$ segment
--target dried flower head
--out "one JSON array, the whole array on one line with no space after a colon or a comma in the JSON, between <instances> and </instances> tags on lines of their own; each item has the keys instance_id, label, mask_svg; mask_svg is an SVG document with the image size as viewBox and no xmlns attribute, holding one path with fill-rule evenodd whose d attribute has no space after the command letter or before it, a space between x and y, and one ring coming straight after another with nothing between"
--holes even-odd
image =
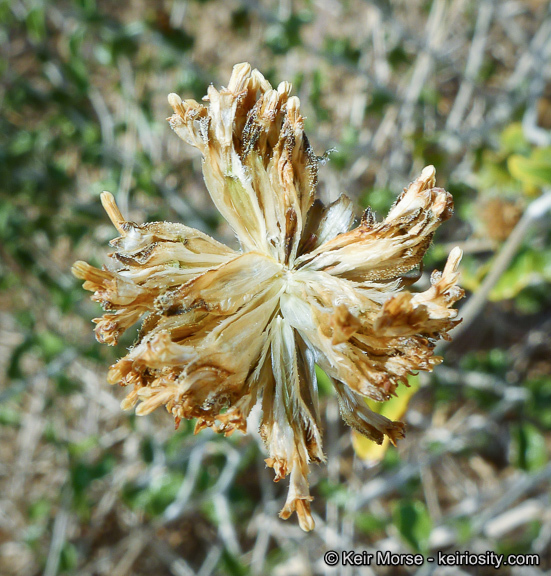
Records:
<instances>
[{"instance_id":1,"label":"dried flower head","mask_svg":"<svg viewBox=\"0 0 551 576\"><path fill-rule=\"evenodd\" d=\"M284 81L275 90L261 74L245 63L235 66L227 88L209 87L205 105L170 94L169 101L175 113L168 121L177 135L203 153L203 175L213 202L235 232L242 248L236 252L201 232L180 224L158 222L139 225L124 219L111 194L104 192L101 201L121 236L111 242L118 268L100 270L80 261L72 269L107 312L96 320L96 339L113 346L124 331L142 318L138 339L127 355L109 369L108 382L133 386L122 406L144 416L164 404L176 419L196 418L196 432L208 426L227 435L238 429L246 432L248 414L258 401L262 408L260 431L269 452L268 465L274 469L276 482L290 474L289 494L280 516L286 519L295 511L303 530L313 529L308 480L309 462L324 462L318 405L315 365L319 365L332 380L345 422L379 444L386 434L393 443L404 435L404 426L371 411L363 398L386 401L415 370L430 370L442 360L432 354L436 341L457 324L457 311L450 307L464 294L456 283L461 250L453 249L442 274L434 271L428 291L413 294L401 289L408 281L405 275L419 266L437 227L452 215L452 198L445 190L435 187L435 168L429 167L401 194L384 221L378 222L369 208L355 229L352 202L344 195L327 207L314 198L319 160L314 154L304 133L298 98L290 96L291 85Z\"/></svg>"}]
</instances>

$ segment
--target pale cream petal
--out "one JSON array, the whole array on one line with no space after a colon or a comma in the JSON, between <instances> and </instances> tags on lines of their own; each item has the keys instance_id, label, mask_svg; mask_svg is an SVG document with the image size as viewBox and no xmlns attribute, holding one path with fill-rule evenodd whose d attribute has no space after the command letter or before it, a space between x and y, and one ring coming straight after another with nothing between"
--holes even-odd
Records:
<instances>
[{"instance_id":1,"label":"pale cream petal","mask_svg":"<svg viewBox=\"0 0 551 576\"><path fill-rule=\"evenodd\" d=\"M311 252L326 242L331 240L340 234L347 232L353 224L355 217L353 204L347 196L341 195L338 199L328 206L324 206L320 200L316 200L308 212L306 224L302 235L299 253L303 254Z\"/></svg>"},{"instance_id":2,"label":"pale cream petal","mask_svg":"<svg viewBox=\"0 0 551 576\"><path fill-rule=\"evenodd\" d=\"M169 103L174 110L175 114L168 119L170 126L180 138L190 145L198 148L204 153L208 146L208 131L209 121L207 107L191 99L183 101L177 94L171 93L168 97Z\"/></svg>"},{"instance_id":3,"label":"pale cream petal","mask_svg":"<svg viewBox=\"0 0 551 576\"><path fill-rule=\"evenodd\" d=\"M266 227L256 194L253 194L249 176L245 171L239 159L232 155L230 161L234 159L234 164L230 163L228 167L222 167L211 160L212 153L203 164L203 173L206 185L217 208L235 232L244 250L260 250L267 252L267 237Z\"/></svg>"},{"instance_id":4,"label":"pale cream petal","mask_svg":"<svg viewBox=\"0 0 551 576\"><path fill-rule=\"evenodd\" d=\"M138 321L147 310L147 308L137 307L132 308L123 308L115 313L106 313L100 318L94 318L93 321L96 325L95 332L98 342L107 344L112 346L117 344L119 339L126 330Z\"/></svg>"},{"instance_id":5,"label":"pale cream petal","mask_svg":"<svg viewBox=\"0 0 551 576\"><path fill-rule=\"evenodd\" d=\"M414 294L413 299L416 305L422 304L426 306L432 319L455 318L458 311L450 307L464 296L464 292L457 284L459 277L458 269L462 256L461 248L455 247L450 253L443 272L434 271L431 277L431 288L424 292L420 293Z\"/></svg>"},{"instance_id":6,"label":"pale cream petal","mask_svg":"<svg viewBox=\"0 0 551 576\"><path fill-rule=\"evenodd\" d=\"M116 248L118 252L130 257L134 254L143 250L149 246L158 242L182 243L191 253L200 254L207 254L228 256L236 253L235 252L206 234L196 229L178 223L156 222L140 225L124 220L121 226L122 236L110 242L110 245Z\"/></svg>"},{"instance_id":7,"label":"pale cream petal","mask_svg":"<svg viewBox=\"0 0 551 576\"><path fill-rule=\"evenodd\" d=\"M288 519L296 511L301 529L307 532L315 529L315 523L312 516L310 508L310 502L314 499L310 496L307 478L308 468L301 465L300 459L294 459L290 474L289 489L287 498L284 506L280 513L281 519Z\"/></svg>"},{"instance_id":8,"label":"pale cream petal","mask_svg":"<svg viewBox=\"0 0 551 576\"><path fill-rule=\"evenodd\" d=\"M318 160L315 156L303 131L303 120L300 114L300 103L298 98L290 97L287 102L286 110L287 114L281 130L280 138L273 150L267 170L275 197L283 204L277 214L284 214L284 221L279 221L278 225L283 233L283 238L285 249L285 257L284 262L292 266L298 253L301 234L306 222L306 214L313 202L315 190L317 183Z\"/></svg>"},{"instance_id":9,"label":"pale cream petal","mask_svg":"<svg viewBox=\"0 0 551 576\"><path fill-rule=\"evenodd\" d=\"M309 293L303 292L301 296L287 293L281 297L281 310L286 319L302 336L310 346L314 354L316 363L329 375L344 382L359 393L379 401L387 400L394 387L386 373L377 369L375 359L367 355L354 344L346 340L345 335L349 338L355 335L358 329L362 329L364 323L368 321L366 318L354 316L347 307L343 310L344 303L334 307L321 304L320 292Z\"/></svg>"},{"instance_id":10,"label":"pale cream petal","mask_svg":"<svg viewBox=\"0 0 551 576\"><path fill-rule=\"evenodd\" d=\"M169 385L174 394L157 393L162 400L157 403L148 400L147 406L139 410L149 412L164 403L176 418L198 418L198 427L211 426L228 434L236 428L244 429L246 416L254 404L258 391L251 389L251 367L256 365L262 355L268 335L267 326L275 311L281 289L273 284L269 289L257 295L256 299L241 306L234 314L220 315L210 313L201 315L195 309L169 318L161 317L156 326L122 359L110 369L109 380L136 384L140 398L149 398L149 389L165 388ZM219 413L225 408L234 408L225 415ZM194 325L194 329L187 330L190 321ZM249 402L243 400L249 394Z\"/></svg>"},{"instance_id":11,"label":"pale cream petal","mask_svg":"<svg viewBox=\"0 0 551 576\"><path fill-rule=\"evenodd\" d=\"M208 271L166 295L163 302L158 304L161 310L169 310L173 313L179 310L199 307L211 312L222 315L233 314L242 306L263 292L266 286L274 284L283 274L281 265L275 261L261 254L253 252L248 252L214 269Z\"/></svg>"},{"instance_id":12,"label":"pale cream petal","mask_svg":"<svg viewBox=\"0 0 551 576\"><path fill-rule=\"evenodd\" d=\"M105 191L101 196L103 205L121 236L110 243L118 249L112 256L126 267L117 271L100 270L84 262L76 262L71 270L76 277L85 280L84 288L94 292L93 299L101 303L108 312L103 318L94 320L97 324L95 332L99 342L115 345L123 333L145 315L155 312L157 299L173 287L186 282L193 278L238 256L235 252L199 231L182 225L157 222L140 226L124 219L112 195Z\"/></svg>"},{"instance_id":13,"label":"pale cream petal","mask_svg":"<svg viewBox=\"0 0 551 576\"><path fill-rule=\"evenodd\" d=\"M143 416L151 413L159 407L168 403L174 396L177 390L175 387L165 388L163 387L156 390L149 388L142 388L138 393L139 398L140 397L144 399L137 407L135 412L139 416ZM150 393L146 397L140 395L140 392L144 392L146 391ZM151 393L154 390L155 393Z\"/></svg>"},{"instance_id":14,"label":"pale cream petal","mask_svg":"<svg viewBox=\"0 0 551 576\"><path fill-rule=\"evenodd\" d=\"M362 397L354 393L348 386L337 380L332 380L337 394L341 414L343 419L347 424L378 444L382 443L385 435L388 436L392 443L396 446L396 441L404 437L404 425L400 422L394 422L385 417L380 414L373 412Z\"/></svg>"},{"instance_id":15,"label":"pale cream petal","mask_svg":"<svg viewBox=\"0 0 551 576\"><path fill-rule=\"evenodd\" d=\"M430 244L433 235L438 226L452 215L453 205L451 195L441 188L434 188L434 168L428 166L400 197L384 221L377 224L371 216L364 217L360 225L352 231L342 234L320 246L311 253L302 255L297 261L297 267L313 270L319 270L359 282L373 280L390 280L400 277L419 265Z\"/></svg>"},{"instance_id":16,"label":"pale cream petal","mask_svg":"<svg viewBox=\"0 0 551 576\"><path fill-rule=\"evenodd\" d=\"M206 113L202 109L198 110L193 101L188 104L171 95L170 102L176 114L170 118L170 124L180 137L199 148L204 155L203 170L206 185L217 208L237 234L241 244L245 250L263 250L267 252L266 228L255 190L251 187L251 180L242 163L240 155L242 144L236 152L233 141L240 138L248 112L243 106L254 106L258 92L268 88L260 73L252 73L249 63L235 65L227 89L216 90L211 84L206 99L209 103ZM200 113L200 121L194 118Z\"/></svg>"},{"instance_id":17,"label":"pale cream petal","mask_svg":"<svg viewBox=\"0 0 551 576\"><path fill-rule=\"evenodd\" d=\"M307 478L309 472L308 463L312 461L318 462L325 460L322 452L315 392L315 384L312 380L315 376L313 359L302 342L297 342L294 330L282 317L277 317L272 323L270 335L271 355L271 370L265 370L265 376L263 398L263 415L261 423L261 433L271 456L265 461L276 473L276 481L291 473L288 497L280 516L286 519L296 510L301 528L307 531L313 529L314 525L309 506L311 499Z\"/></svg>"},{"instance_id":18,"label":"pale cream petal","mask_svg":"<svg viewBox=\"0 0 551 576\"><path fill-rule=\"evenodd\" d=\"M183 102L175 95L171 95L169 100L175 111L169 122L179 136L201 150L204 156L203 171L206 185L216 206L238 236L241 245L245 251L259 250L271 255L282 263L292 263L296 256L306 214L312 203L317 179L318 160L314 154L303 131L303 121L298 98L290 96L291 84L284 82L274 91L260 73L245 63L235 66L227 88L219 90L210 85L206 100L209 104L206 110L194 101Z\"/></svg>"},{"instance_id":19,"label":"pale cream petal","mask_svg":"<svg viewBox=\"0 0 551 576\"><path fill-rule=\"evenodd\" d=\"M415 294L402 292L388 299L385 303L381 311L374 321L374 332L381 337L398 336L406 336L418 334L449 339L448 332L459 323L456 319L458 311L451 306L465 295L463 291L457 284L458 276L457 270L462 254L460 248L455 248L450 254L443 273L435 271L431 278L431 288L424 292Z\"/></svg>"},{"instance_id":20,"label":"pale cream petal","mask_svg":"<svg viewBox=\"0 0 551 576\"><path fill-rule=\"evenodd\" d=\"M316 276L324 273L302 270L297 273L281 299L281 311L285 318L306 340L315 355L316 362L331 377L344 383L357 393L379 401L387 400L395 391L400 382L406 383L408 375L417 370L430 370L442 360L433 353L436 341L439 337L448 338L447 334L456 324L457 311L451 307L463 294L456 284L460 251L454 249L442 275L434 273L432 287L424 293L413 295L407 292L385 294L383 299L370 298L365 291L356 290L353 283L335 277L330 282Z\"/></svg>"},{"instance_id":21,"label":"pale cream petal","mask_svg":"<svg viewBox=\"0 0 551 576\"><path fill-rule=\"evenodd\" d=\"M113 305L128 305L145 296L145 290L131 281L127 280L120 274L106 270L101 270L82 261L77 261L72 268L72 272L75 277L85 281L84 288L96 293L95 300L101 302L105 301Z\"/></svg>"}]
</instances>

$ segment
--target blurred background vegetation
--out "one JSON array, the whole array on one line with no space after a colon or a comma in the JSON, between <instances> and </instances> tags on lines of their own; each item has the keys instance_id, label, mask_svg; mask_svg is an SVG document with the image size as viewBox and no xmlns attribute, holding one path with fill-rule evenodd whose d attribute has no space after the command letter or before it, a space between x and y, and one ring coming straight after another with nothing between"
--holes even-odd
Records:
<instances>
[{"instance_id":1,"label":"blurred background vegetation","mask_svg":"<svg viewBox=\"0 0 551 576\"><path fill-rule=\"evenodd\" d=\"M549 188L551 183L551 15L548 1L539 0L128 0L0 0L0 573L4 575L273 575L360 574L359 568L328 570L321 557L329 549L432 553L436 550L541 554L538 568L501 568L503 574L536 576L551 569L551 289L551 241ZM320 197L331 201L344 191L362 208L371 205L381 218L405 185L428 163L436 165L438 184L454 193L457 214L439 230L419 285L426 288L431 270L441 268L452 245L463 247L464 322L453 342L442 349L446 361L431 374L411 378L413 394L405 418L409 434L396 449L376 450L343 427L324 375L320 375L328 466L312 469L316 532L305 535L292 520L277 519L287 487L274 484L257 435L221 438L206 430L194 438L190 422L174 433L170 416L162 412L140 419L119 410L123 392L105 385L106 370L132 341L132 334L114 350L95 343L90 320L101 313L68 270L77 258L99 265L107 261L107 241L116 235L98 202L101 190L113 191L125 216L137 222L163 220L184 222L232 243L232 234L214 210L203 184L198 155L172 134L167 124L169 91L200 100L209 83L225 84L235 63L248 60L272 81L291 80L306 117L306 128L317 155L335 147L321 171ZM414 568L361 568L361 574L414 574ZM445 574L494 574L494 569L450 568ZM404 397L388 410L398 417L408 404ZM426 565L416 574L439 574L437 567Z\"/></svg>"}]
</instances>

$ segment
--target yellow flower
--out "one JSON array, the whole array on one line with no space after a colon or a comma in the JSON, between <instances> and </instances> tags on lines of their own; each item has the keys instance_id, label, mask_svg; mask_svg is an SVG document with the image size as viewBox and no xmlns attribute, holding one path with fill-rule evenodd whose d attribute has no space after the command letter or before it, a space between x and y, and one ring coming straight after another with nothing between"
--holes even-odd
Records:
<instances>
[{"instance_id":1,"label":"yellow flower","mask_svg":"<svg viewBox=\"0 0 551 576\"><path fill-rule=\"evenodd\" d=\"M304 133L298 98L290 96L291 85L284 81L275 90L258 71L243 63L235 66L227 88L208 87L207 105L169 95L175 113L168 121L178 136L202 152L204 180L216 206L235 232L242 248L236 252L199 231L180 224L158 222L140 225L125 220L110 193L102 193L102 203L121 236L112 242L117 268L100 270L80 261L72 269L108 313L95 321L97 339L113 346L125 330L142 318L138 340L129 353L109 369L108 382L134 386L122 405L125 410L141 402L135 411L142 416L164 404L176 419L197 418L196 431L208 426L227 435L238 429L246 432L247 416L258 401L262 408L260 431L269 452L268 465L274 468L277 481L290 474L290 491L280 516L287 519L295 510L303 530L314 528L307 477L310 462L323 462L315 367L319 365L332 379L344 421L379 444L386 434L393 443L404 435L404 426L370 410L364 398L386 401L414 370L430 370L442 360L432 354L436 341L458 323L453 305L464 294L456 283L461 250L452 250L443 273L433 272L431 289L417 294L402 291L407 273L419 266L438 225L452 215L452 198L445 190L435 187L435 169L430 166L403 192L384 221L378 222L369 208L356 228L350 229L354 220L352 204L344 195L327 207L314 198L319 160L314 154Z\"/></svg>"}]
</instances>

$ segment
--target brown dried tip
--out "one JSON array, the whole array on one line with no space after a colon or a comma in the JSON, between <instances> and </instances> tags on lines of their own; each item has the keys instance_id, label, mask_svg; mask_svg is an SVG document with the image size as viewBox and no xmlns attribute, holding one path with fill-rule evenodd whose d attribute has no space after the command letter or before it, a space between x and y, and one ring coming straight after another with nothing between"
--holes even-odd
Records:
<instances>
[{"instance_id":1,"label":"brown dried tip","mask_svg":"<svg viewBox=\"0 0 551 576\"><path fill-rule=\"evenodd\" d=\"M102 204L121 237L112 241L114 266L101 271L83 262L74 263L73 273L107 310L95 327L98 340L114 345L124 331L141 319L142 323L135 346L109 370L108 382L133 387L122 406L144 416L163 404L178 424L182 418L196 418L196 433L207 426L227 435L236 430L246 431L247 417L255 404L262 402L261 433L277 480L290 475L289 495L280 516L286 518L296 511L302 530L313 530L308 479L310 462L324 462L314 365L319 365L333 382L344 421L379 444L387 435L393 443L404 435L404 426L371 411L364 398L386 401L415 370L431 370L440 360L432 355L435 342L457 324L455 302L464 294L456 283L461 251L454 248L442 273L433 273L431 288L415 295L403 290L406 274L418 268L438 226L452 214L453 198L436 184L434 167L429 166L400 196L386 218L379 222L370 210L355 229L353 205L344 195L328 207L315 200L318 161L304 133L299 99L291 95L291 84L282 82L275 91L260 73L245 63L235 66L227 88L209 87L205 103L168 96L174 112L168 121L177 135L203 153L203 176L212 199L239 239L241 251L234 251L194 228L163 222L139 225L125 220L109 192L101 194Z\"/></svg>"}]
</instances>

